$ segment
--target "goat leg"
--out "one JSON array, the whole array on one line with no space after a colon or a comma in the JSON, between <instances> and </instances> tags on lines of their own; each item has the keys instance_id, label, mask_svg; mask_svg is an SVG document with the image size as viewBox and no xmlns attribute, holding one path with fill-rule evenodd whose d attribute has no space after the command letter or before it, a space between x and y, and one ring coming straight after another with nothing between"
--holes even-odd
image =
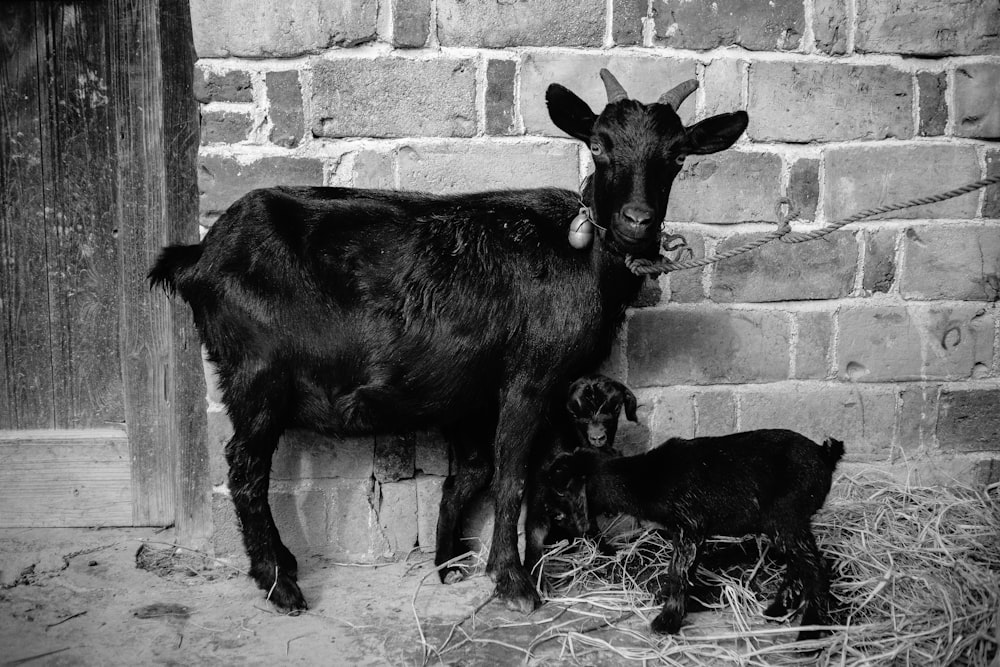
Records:
<instances>
[{"instance_id":1,"label":"goat leg","mask_svg":"<svg viewBox=\"0 0 1000 667\"><path fill-rule=\"evenodd\" d=\"M699 540L684 537L683 531L678 531L673 537L673 550L664 583L656 595L655 600L663 603L663 607L657 617L652 621L651 628L654 632L661 634L674 634L680 630L685 615L688 581L688 577L697 560Z\"/></svg>"},{"instance_id":2,"label":"goat leg","mask_svg":"<svg viewBox=\"0 0 1000 667\"><path fill-rule=\"evenodd\" d=\"M490 441L488 436L477 438L474 432L455 428L443 430L451 446L455 461L455 472L445 480L442 491L436 538L435 565L440 566L466 552L462 538L463 519L470 501L489 484L492 473L492 456L489 452ZM438 569L442 583L455 583L464 579L464 571L459 565L449 565Z\"/></svg>"}]
</instances>

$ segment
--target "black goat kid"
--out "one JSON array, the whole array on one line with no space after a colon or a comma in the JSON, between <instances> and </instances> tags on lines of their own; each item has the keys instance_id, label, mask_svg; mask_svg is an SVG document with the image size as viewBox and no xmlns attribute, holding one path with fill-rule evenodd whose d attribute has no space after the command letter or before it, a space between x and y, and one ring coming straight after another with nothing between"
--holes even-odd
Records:
<instances>
[{"instance_id":1,"label":"black goat kid","mask_svg":"<svg viewBox=\"0 0 1000 667\"><path fill-rule=\"evenodd\" d=\"M498 596L513 608L529 611L541 602L517 554L517 523L530 450L541 422L570 380L594 369L609 351L612 339L641 283L624 265L624 255L655 259L670 187L685 155L716 152L730 146L748 125L745 112L714 116L685 130L675 110L697 84L688 81L650 106L628 99L610 73L601 71L611 99L598 118L578 96L555 83L546 91L550 116L556 125L592 147L597 169L584 196L601 231L588 251L574 250L566 239L570 222L580 209L579 192L550 188L444 196L400 192L314 187L278 187L252 191L234 203L218 220L200 245L167 247L150 272L150 282L178 292L189 305L209 358L217 367L222 393L235 433L226 448L230 489L251 563L250 574L280 609L303 609L307 604L296 582L297 560L282 543L267 500L271 459L282 431L293 426L333 434L408 430L440 426L452 449L456 473L445 482L438 525L437 562L442 563L463 552L459 529L467 500L491 482L496 521L487 570L496 582ZM441 579L454 579L445 567Z\"/></svg>"},{"instance_id":2,"label":"black goat kid","mask_svg":"<svg viewBox=\"0 0 1000 667\"><path fill-rule=\"evenodd\" d=\"M740 537L750 534L767 534L786 557L786 573L776 597L764 615L780 618L802 602L802 624L808 626L824 622L828 603L828 572L811 530L811 518L824 502L830 488L833 471L844 451L843 443L830 438L822 446L797 433L786 430L763 430L689 440L674 438L645 453L629 457L613 457L592 448L556 457L544 478L548 484L544 492L552 523L565 535L578 536L594 532L594 518L601 513L623 513L659 525L673 537L673 553L656 600L665 606L651 624L655 632L674 633L680 629L686 609L689 577L694 574L704 539L712 535ZM819 636L816 630L800 631L799 640Z\"/></svg>"}]
</instances>

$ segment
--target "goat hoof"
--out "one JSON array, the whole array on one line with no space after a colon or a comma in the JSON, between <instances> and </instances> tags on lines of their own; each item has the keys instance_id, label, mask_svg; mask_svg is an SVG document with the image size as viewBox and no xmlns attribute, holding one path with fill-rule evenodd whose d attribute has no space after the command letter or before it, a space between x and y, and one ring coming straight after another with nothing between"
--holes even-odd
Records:
<instances>
[{"instance_id":1,"label":"goat hoof","mask_svg":"<svg viewBox=\"0 0 1000 667\"><path fill-rule=\"evenodd\" d=\"M510 610L528 614L541 605L542 601L531 580L521 568L498 571L493 578L496 583L496 595L505 605Z\"/></svg>"},{"instance_id":2,"label":"goat hoof","mask_svg":"<svg viewBox=\"0 0 1000 667\"><path fill-rule=\"evenodd\" d=\"M766 618L770 620L777 620L784 617L789 613L782 601L776 599L764 610L763 615Z\"/></svg>"},{"instance_id":3,"label":"goat hoof","mask_svg":"<svg viewBox=\"0 0 1000 667\"><path fill-rule=\"evenodd\" d=\"M681 614L673 611L663 611L651 622L651 629L654 633L661 634L676 634L682 626L683 618Z\"/></svg>"},{"instance_id":4,"label":"goat hoof","mask_svg":"<svg viewBox=\"0 0 1000 667\"><path fill-rule=\"evenodd\" d=\"M465 576L463 571L459 568L449 568L442 568L439 572L440 579L443 584L453 584L464 580Z\"/></svg>"},{"instance_id":5,"label":"goat hoof","mask_svg":"<svg viewBox=\"0 0 1000 667\"><path fill-rule=\"evenodd\" d=\"M275 579L272 574L270 581L257 579L259 587L267 592L266 599L276 606L280 611L296 613L308 609L308 605L298 585L295 577L288 573L280 570Z\"/></svg>"}]
</instances>

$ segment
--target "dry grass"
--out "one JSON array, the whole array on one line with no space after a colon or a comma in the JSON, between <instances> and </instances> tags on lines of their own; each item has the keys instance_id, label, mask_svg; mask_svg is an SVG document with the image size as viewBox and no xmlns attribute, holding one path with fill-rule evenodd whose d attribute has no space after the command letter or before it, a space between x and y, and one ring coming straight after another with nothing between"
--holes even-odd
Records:
<instances>
[{"instance_id":1,"label":"dry grass","mask_svg":"<svg viewBox=\"0 0 1000 667\"><path fill-rule=\"evenodd\" d=\"M776 623L763 621L762 612L780 581L781 567L768 556L768 544L760 540L751 559L721 571L699 570L698 579L718 585L721 595L708 604L719 613L690 616L692 623L674 637L653 636L647 625L660 610L653 604L652 579L668 562L670 545L653 531L627 531L610 539L620 550L614 555L601 554L594 543L582 540L553 547L542 560L549 603L568 609L577 621L561 621L557 615L528 646L519 648L526 663L538 657L540 647L560 646L559 656L589 662L600 658L648 664L682 665L737 664L755 666L802 664L817 665L957 665L1000 667L1000 484L983 491L952 487L910 487L879 479L841 477L815 522L818 543L832 563L832 624L824 638L797 643L794 619ZM439 656L449 650L446 645L435 651ZM581 626L580 617L592 619Z\"/></svg>"}]
</instances>

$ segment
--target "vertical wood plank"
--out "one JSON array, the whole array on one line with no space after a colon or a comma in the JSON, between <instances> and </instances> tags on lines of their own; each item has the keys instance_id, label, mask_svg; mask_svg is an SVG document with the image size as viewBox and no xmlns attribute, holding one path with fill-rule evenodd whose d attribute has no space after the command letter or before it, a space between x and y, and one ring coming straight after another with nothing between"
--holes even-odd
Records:
<instances>
[{"instance_id":1,"label":"vertical wood plank","mask_svg":"<svg viewBox=\"0 0 1000 667\"><path fill-rule=\"evenodd\" d=\"M48 167L42 146L42 106L39 99L46 84L41 72L47 58L46 47L50 40L42 7L32 3L0 5L0 110L0 274L0 318L3 342L3 393L0 398L0 428L50 428L54 426L54 401L48 305L46 253L47 211L46 193L43 187Z\"/></svg>"}]
</instances>

